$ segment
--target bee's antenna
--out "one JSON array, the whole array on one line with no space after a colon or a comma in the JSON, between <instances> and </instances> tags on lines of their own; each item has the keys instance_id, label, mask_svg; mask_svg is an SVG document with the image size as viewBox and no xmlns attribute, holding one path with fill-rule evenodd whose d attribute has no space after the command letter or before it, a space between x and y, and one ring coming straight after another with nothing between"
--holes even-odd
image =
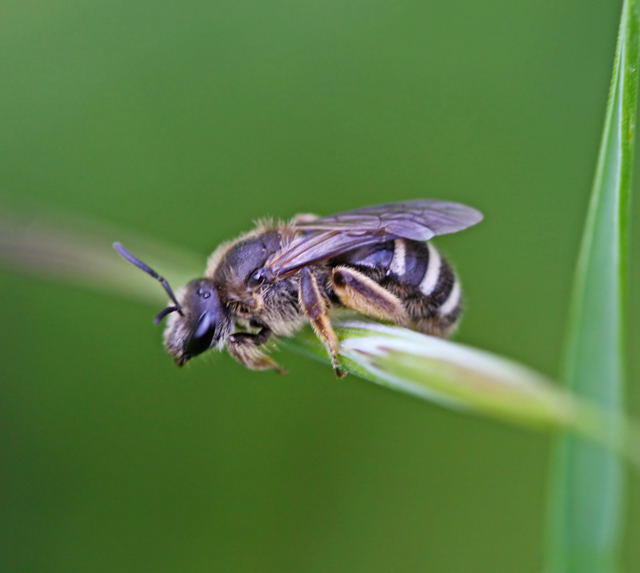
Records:
<instances>
[{"instance_id":1,"label":"bee's antenna","mask_svg":"<svg viewBox=\"0 0 640 573\"><path fill-rule=\"evenodd\" d=\"M176 306L168 306L160 311L156 316L154 319L154 324L159 324L165 316L166 316L172 312L176 311L182 314L182 312L180 308Z\"/></svg>"},{"instance_id":2,"label":"bee's antenna","mask_svg":"<svg viewBox=\"0 0 640 573\"><path fill-rule=\"evenodd\" d=\"M162 310L157 316L155 320L156 324L159 321L171 312L176 311L183 316L182 308L168 282L165 278L161 276L151 268L131 253L119 242L114 242L112 247L126 260L145 272L160 282L172 301L174 302L175 306L170 306Z\"/></svg>"}]
</instances>

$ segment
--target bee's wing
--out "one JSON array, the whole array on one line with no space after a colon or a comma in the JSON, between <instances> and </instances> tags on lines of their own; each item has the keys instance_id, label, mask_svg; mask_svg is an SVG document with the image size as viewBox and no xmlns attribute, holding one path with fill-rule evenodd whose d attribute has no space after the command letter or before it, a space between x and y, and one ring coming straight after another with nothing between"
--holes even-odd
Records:
<instances>
[{"instance_id":1,"label":"bee's wing","mask_svg":"<svg viewBox=\"0 0 640 573\"><path fill-rule=\"evenodd\" d=\"M434 236L457 232L479 223L483 217L479 211L462 204L431 199L420 199L411 201L390 203L362 208L297 224L296 228L301 230L338 231L361 233L383 233L413 240L426 241Z\"/></svg>"},{"instance_id":2,"label":"bee's wing","mask_svg":"<svg viewBox=\"0 0 640 573\"><path fill-rule=\"evenodd\" d=\"M353 210L309 221L296 223L294 229L302 232L284 249L271 258L265 265L276 277L290 273L303 266L339 255L357 248L385 242L397 238L425 241L435 236L458 232L480 222L483 217L480 212L470 207L457 203L426 199L403 202L390 203Z\"/></svg>"}]
</instances>

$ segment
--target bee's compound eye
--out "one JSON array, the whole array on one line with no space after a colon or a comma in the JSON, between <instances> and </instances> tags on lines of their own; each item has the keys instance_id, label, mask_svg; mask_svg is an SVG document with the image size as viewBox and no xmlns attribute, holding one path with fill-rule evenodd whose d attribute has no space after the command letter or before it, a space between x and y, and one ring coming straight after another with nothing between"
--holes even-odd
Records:
<instances>
[{"instance_id":1,"label":"bee's compound eye","mask_svg":"<svg viewBox=\"0 0 640 573\"><path fill-rule=\"evenodd\" d=\"M261 284L265 281L266 275L264 269L260 268L254 271L250 276L248 280L249 286L256 286Z\"/></svg>"},{"instance_id":2,"label":"bee's compound eye","mask_svg":"<svg viewBox=\"0 0 640 573\"><path fill-rule=\"evenodd\" d=\"M211 347L215 333L216 321L216 315L210 312L204 312L197 320L190 335L185 342L184 348L185 354L191 357L198 355Z\"/></svg>"}]
</instances>

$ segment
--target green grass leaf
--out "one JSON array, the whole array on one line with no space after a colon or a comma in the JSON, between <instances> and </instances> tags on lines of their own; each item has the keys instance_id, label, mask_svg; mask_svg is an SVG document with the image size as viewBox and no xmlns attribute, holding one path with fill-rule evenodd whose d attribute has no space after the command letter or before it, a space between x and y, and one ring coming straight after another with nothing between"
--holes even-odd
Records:
<instances>
[{"instance_id":1,"label":"green grass leaf","mask_svg":"<svg viewBox=\"0 0 640 573\"><path fill-rule=\"evenodd\" d=\"M623 406L624 368L623 353L629 205L637 101L638 61L638 9L636 0L627 0L623 7L605 122L595 177L576 275L569 326L564 371L564 378L570 390L613 414L607 431L614 442L622 429L615 421ZM618 553L621 534L621 515L624 502L622 469L619 459L609 451L571 436L561 438L555 453L552 482L547 571L554 572L604 573L617 571Z\"/></svg>"},{"instance_id":2,"label":"green grass leaf","mask_svg":"<svg viewBox=\"0 0 640 573\"><path fill-rule=\"evenodd\" d=\"M49 211L37 211L21 212L2 210L0 204L0 262L3 266L43 278L59 281L144 302L150 302L159 305L165 301L164 291L159 287L153 288L147 276L139 272L131 272L112 248L112 242L116 239L135 246L141 257L160 261L169 281L176 284L184 284L201 270L203 258L170 245L90 219Z\"/></svg>"}]
</instances>

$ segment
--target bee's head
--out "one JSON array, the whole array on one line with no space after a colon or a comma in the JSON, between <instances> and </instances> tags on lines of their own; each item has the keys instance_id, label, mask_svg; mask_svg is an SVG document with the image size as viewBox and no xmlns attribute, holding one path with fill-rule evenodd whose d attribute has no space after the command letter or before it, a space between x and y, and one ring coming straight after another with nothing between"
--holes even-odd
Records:
<instances>
[{"instance_id":1,"label":"bee's head","mask_svg":"<svg viewBox=\"0 0 640 573\"><path fill-rule=\"evenodd\" d=\"M222 345L231 332L232 326L229 310L221 301L216 287L210 279L202 278L190 281L177 298L166 280L128 251L119 243L114 243L115 250L124 258L160 282L173 303L158 313L154 322L158 323L165 317L170 315L164 334L165 347L179 366L184 365L188 360L210 348Z\"/></svg>"},{"instance_id":2,"label":"bee's head","mask_svg":"<svg viewBox=\"0 0 640 573\"><path fill-rule=\"evenodd\" d=\"M161 312L155 320L158 320L171 313L164 334L165 349L175 358L177 364L181 366L195 356L215 346L221 346L231 332L232 326L228 308L221 301L216 287L209 279L201 278L190 281L179 295L178 307L171 306Z\"/></svg>"}]
</instances>

